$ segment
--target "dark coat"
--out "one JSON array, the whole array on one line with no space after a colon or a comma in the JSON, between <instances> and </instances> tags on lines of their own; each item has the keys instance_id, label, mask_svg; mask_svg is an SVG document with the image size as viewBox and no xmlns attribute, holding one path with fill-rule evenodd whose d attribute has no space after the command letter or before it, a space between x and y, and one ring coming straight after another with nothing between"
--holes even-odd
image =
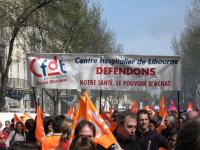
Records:
<instances>
[{"instance_id":1,"label":"dark coat","mask_svg":"<svg viewBox=\"0 0 200 150\"><path fill-rule=\"evenodd\" d=\"M154 131L150 130L147 132L143 133L143 134L146 139L147 143L147 148L149 144L150 148L150 150L158 150L160 146L161 147L164 147L162 148L168 149L168 143L166 138L160 134L158 134Z\"/></svg>"},{"instance_id":2,"label":"dark coat","mask_svg":"<svg viewBox=\"0 0 200 150\"><path fill-rule=\"evenodd\" d=\"M122 149L127 150L146 150L146 144L144 138L140 137L136 137L135 139L129 139L123 140L119 137L121 136L116 133L118 132L115 132L114 135L117 141L121 147Z\"/></svg>"}]
</instances>

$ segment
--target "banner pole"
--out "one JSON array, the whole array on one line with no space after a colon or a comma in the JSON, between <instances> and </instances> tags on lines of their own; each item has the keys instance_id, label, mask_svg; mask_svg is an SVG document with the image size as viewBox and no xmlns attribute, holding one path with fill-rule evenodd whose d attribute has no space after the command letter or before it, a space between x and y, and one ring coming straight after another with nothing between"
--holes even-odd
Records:
<instances>
[{"instance_id":1,"label":"banner pole","mask_svg":"<svg viewBox=\"0 0 200 150\"><path fill-rule=\"evenodd\" d=\"M34 87L32 87L34 100L35 108L35 114L37 111L37 103L35 91Z\"/></svg>"}]
</instances>

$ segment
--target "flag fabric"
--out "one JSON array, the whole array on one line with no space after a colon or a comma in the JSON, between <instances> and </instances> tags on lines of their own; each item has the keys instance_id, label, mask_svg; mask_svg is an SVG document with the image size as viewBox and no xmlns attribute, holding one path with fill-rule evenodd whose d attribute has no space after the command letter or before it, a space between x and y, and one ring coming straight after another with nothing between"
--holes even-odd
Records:
<instances>
[{"instance_id":1,"label":"flag fabric","mask_svg":"<svg viewBox=\"0 0 200 150\"><path fill-rule=\"evenodd\" d=\"M23 116L21 116L21 120L24 125L25 125L26 120L30 119L34 119L30 116L29 116L25 111Z\"/></svg>"},{"instance_id":2,"label":"flag fabric","mask_svg":"<svg viewBox=\"0 0 200 150\"><path fill-rule=\"evenodd\" d=\"M66 113L66 117L72 120L73 120L74 114L74 108L71 104L69 111Z\"/></svg>"},{"instance_id":3,"label":"flag fabric","mask_svg":"<svg viewBox=\"0 0 200 150\"><path fill-rule=\"evenodd\" d=\"M101 116L104 120L109 128L112 132L117 128L117 124L106 114L107 113L101 112Z\"/></svg>"},{"instance_id":4,"label":"flag fabric","mask_svg":"<svg viewBox=\"0 0 200 150\"><path fill-rule=\"evenodd\" d=\"M109 110L110 116L112 116L113 112L112 107L110 105Z\"/></svg>"},{"instance_id":5,"label":"flag fabric","mask_svg":"<svg viewBox=\"0 0 200 150\"><path fill-rule=\"evenodd\" d=\"M172 101L171 99L170 104L169 110L172 111L178 112L173 100Z\"/></svg>"},{"instance_id":6,"label":"flag fabric","mask_svg":"<svg viewBox=\"0 0 200 150\"><path fill-rule=\"evenodd\" d=\"M136 114L138 111L136 100L133 100L131 108L131 111Z\"/></svg>"},{"instance_id":7,"label":"flag fabric","mask_svg":"<svg viewBox=\"0 0 200 150\"><path fill-rule=\"evenodd\" d=\"M95 143L102 145L105 148L107 148L113 144L116 143L116 140L112 133L99 113L96 109L89 97L87 93L86 92L82 94L85 96L80 96L80 99L78 105L76 114L74 118L74 122L73 122L71 139L72 140L75 128L76 128L76 126L80 121L85 119L86 120L90 121L95 125L97 133L94 139Z\"/></svg>"},{"instance_id":8,"label":"flag fabric","mask_svg":"<svg viewBox=\"0 0 200 150\"><path fill-rule=\"evenodd\" d=\"M38 143L40 143L42 139L45 135L43 123L43 113L42 109L38 106L37 108L37 112L36 125L35 136L36 138Z\"/></svg>"},{"instance_id":9,"label":"flag fabric","mask_svg":"<svg viewBox=\"0 0 200 150\"><path fill-rule=\"evenodd\" d=\"M150 101L150 99L146 97L144 99L145 103L146 102Z\"/></svg>"},{"instance_id":10,"label":"flag fabric","mask_svg":"<svg viewBox=\"0 0 200 150\"><path fill-rule=\"evenodd\" d=\"M14 126L15 126L17 122L21 121L21 119L16 115L18 114L14 113Z\"/></svg>"},{"instance_id":11,"label":"flag fabric","mask_svg":"<svg viewBox=\"0 0 200 150\"><path fill-rule=\"evenodd\" d=\"M188 104L187 112L192 111L193 110L193 106L191 100Z\"/></svg>"},{"instance_id":12,"label":"flag fabric","mask_svg":"<svg viewBox=\"0 0 200 150\"><path fill-rule=\"evenodd\" d=\"M144 107L145 111L146 109L149 114L151 113L152 117L153 116L156 114L154 110L149 106L148 105Z\"/></svg>"},{"instance_id":13,"label":"flag fabric","mask_svg":"<svg viewBox=\"0 0 200 150\"><path fill-rule=\"evenodd\" d=\"M160 101L160 108L159 115L162 117L167 116L167 108L165 106L164 96L163 95Z\"/></svg>"}]
</instances>

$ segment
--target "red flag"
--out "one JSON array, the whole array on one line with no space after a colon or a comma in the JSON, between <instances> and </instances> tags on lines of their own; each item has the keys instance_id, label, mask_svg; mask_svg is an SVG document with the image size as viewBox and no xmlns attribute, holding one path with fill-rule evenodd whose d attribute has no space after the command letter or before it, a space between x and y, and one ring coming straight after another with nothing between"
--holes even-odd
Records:
<instances>
[{"instance_id":1,"label":"red flag","mask_svg":"<svg viewBox=\"0 0 200 150\"><path fill-rule=\"evenodd\" d=\"M154 110L149 106L148 105L143 108L149 112L147 113L150 113L154 116L156 114Z\"/></svg>"},{"instance_id":2,"label":"red flag","mask_svg":"<svg viewBox=\"0 0 200 150\"><path fill-rule=\"evenodd\" d=\"M24 125L25 125L26 120L30 119L34 119L30 116L29 116L25 111L23 116L21 116L21 120Z\"/></svg>"},{"instance_id":3,"label":"red flag","mask_svg":"<svg viewBox=\"0 0 200 150\"><path fill-rule=\"evenodd\" d=\"M133 100L132 104L131 111L136 114L138 111L136 100Z\"/></svg>"},{"instance_id":4,"label":"red flag","mask_svg":"<svg viewBox=\"0 0 200 150\"><path fill-rule=\"evenodd\" d=\"M188 104L187 112L192 111L193 110L193 106L191 100Z\"/></svg>"},{"instance_id":5,"label":"red flag","mask_svg":"<svg viewBox=\"0 0 200 150\"><path fill-rule=\"evenodd\" d=\"M75 128L79 121L83 120L83 119L91 121L95 126L97 130L97 132L94 141L99 144L103 146L105 148L107 148L113 144L116 143L116 140L112 133L101 116L98 112L90 99L86 93L84 93L84 97L80 96L80 98L76 114L74 118L74 122L73 122L71 140L72 140L73 135Z\"/></svg>"},{"instance_id":6,"label":"red flag","mask_svg":"<svg viewBox=\"0 0 200 150\"><path fill-rule=\"evenodd\" d=\"M167 116L167 108L165 106L164 97L163 95L160 101L160 108L159 115L162 117Z\"/></svg>"},{"instance_id":7,"label":"red flag","mask_svg":"<svg viewBox=\"0 0 200 150\"><path fill-rule=\"evenodd\" d=\"M45 135L43 123L43 116L42 118L43 112L40 107L37 107L37 119L36 117L37 121L36 119L36 125L35 136L37 140L38 143L40 143L42 139Z\"/></svg>"},{"instance_id":8,"label":"red flag","mask_svg":"<svg viewBox=\"0 0 200 150\"><path fill-rule=\"evenodd\" d=\"M109 110L110 116L112 116L113 112L112 107L110 105Z\"/></svg>"},{"instance_id":9,"label":"red flag","mask_svg":"<svg viewBox=\"0 0 200 150\"><path fill-rule=\"evenodd\" d=\"M117 128L117 124L109 117L108 116L106 113L102 112L101 115L104 120L106 123L108 127L109 127L112 132Z\"/></svg>"},{"instance_id":10,"label":"red flag","mask_svg":"<svg viewBox=\"0 0 200 150\"><path fill-rule=\"evenodd\" d=\"M18 117L16 113L14 113L14 126L15 126L17 122L21 121L19 117Z\"/></svg>"},{"instance_id":11,"label":"red flag","mask_svg":"<svg viewBox=\"0 0 200 150\"><path fill-rule=\"evenodd\" d=\"M74 114L74 107L71 105L69 110L66 114L67 118L71 119L72 120L73 120Z\"/></svg>"}]
</instances>

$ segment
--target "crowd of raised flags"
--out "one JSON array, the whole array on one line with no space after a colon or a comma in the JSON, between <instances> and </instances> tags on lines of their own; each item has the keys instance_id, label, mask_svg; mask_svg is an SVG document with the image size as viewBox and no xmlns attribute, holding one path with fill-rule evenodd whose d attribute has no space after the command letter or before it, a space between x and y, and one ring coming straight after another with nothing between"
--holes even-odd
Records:
<instances>
[{"instance_id":1,"label":"crowd of raised flags","mask_svg":"<svg viewBox=\"0 0 200 150\"><path fill-rule=\"evenodd\" d=\"M118 145L118 144L112 132L117 128L117 126L116 122L114 122L110 116L112 115L113 111L111 107L109 107L109 112L106 112L102 111L99 113L86 92L85 91L80 97L76 112L73 106L70 106L70 110L66 113L66 117L74 121L71 129L71 133L69 141L71 142L73 139L74 135L74 131L78 123L82 120L86 120L91 122L95 125L97 133L94 139L95 143L102 145L105 148L107 148L114 144ZM20 121L25 125L26 120L31 119L36 119L36 122L35 137L37 140L37 145L41 145L42 140L45 136L44 125L43 117L44 119L44 113L40 106L37 106L36 111L36 118L33 118L25 112L23 116L22 117L18 117L16 113L14 113L14 125L16 125L16 123ZM173 111L177 113L178 111L176 105L175 105L173 100L170 101L170 105L169 108L166 107L165 102L164 96L161 97L159 108L159 115L162 117L166 117L168 114L168 110ZM136 100L133 100L132 105L130 109L135 114L139 111ZM192 111L193 107L191 102L189 102L188 106L187 111ZM148 110L152 111L152 113L156 113L151 107L147 106L145 106L145 108L148 112Z\"/></svg>"}]
</instances>

